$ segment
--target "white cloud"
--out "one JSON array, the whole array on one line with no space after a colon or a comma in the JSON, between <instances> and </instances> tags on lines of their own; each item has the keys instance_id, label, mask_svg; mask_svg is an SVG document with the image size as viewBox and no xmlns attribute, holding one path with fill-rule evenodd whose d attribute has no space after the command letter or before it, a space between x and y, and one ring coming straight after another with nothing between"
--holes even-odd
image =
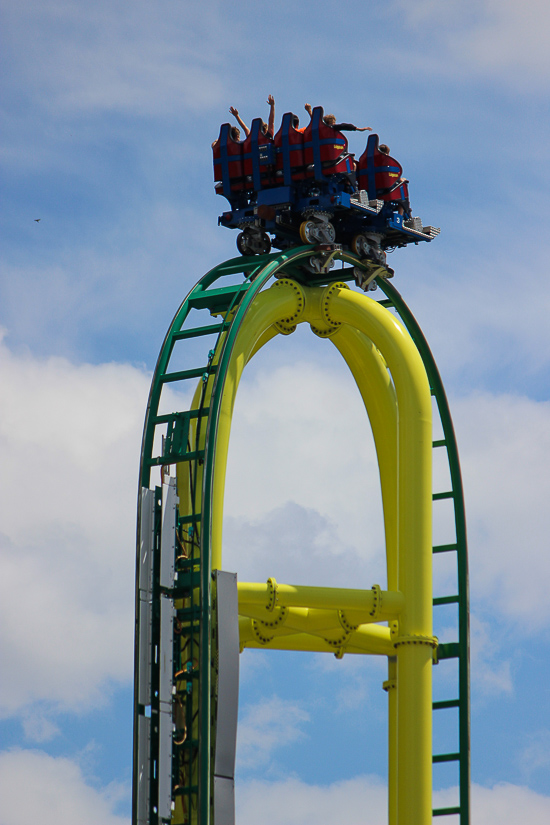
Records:
<instances>
[{"instance_id":1,"label":"white cloud","mask_svg":"<svg viewBox=\"0 0 550 825\"><path fill-rule=\"evenodd\" d=\"M536 792L526 787L505 783L501 783L489 788L478 785L472 785L472 825L521 825L528 821L532 825L543 825L550 820L550 797ZM444 805L445 795L436 793L437 804Z\"/></svg>"},{"instance_id":2,"label":"white cloud","mask_svg":"<svg viewBox=\"0 0 550 825\"><path fill-rule=\"evenodd\" d=\"M88 239L83 243L67 246L66 236L81 232L62 208L47 206L38 227L55 246L54 260L45 258L31 264L17 256L14 262L5 262L0 287L3 325L9 328L10 338L37 353L59 354L83 360L105 357L99 351L106 341L109 355L115 350L135 362L141 358L151 363L179 298L191 287L196 276L187 275L183 284L181 276L181 234L183 226L190 235L186 245L186 268L189 273L201 273L233 253L228 244L233 238L216 230L211 217L218 204L208 216L201 210L172 204L136 200L130 192L125 203L105 204L102 212L86 216ZM80 178L82 189L97 185L97 178L110 177L109 163L104 156L94 168L95 160L85 167L86 179ZM61 150L56 162L64 175L72 161L81 165L83 160ZM153 274L161 265L163 272L163 290L159 290ZM29 244L37 242L29 237Z\"/></svg>"},{"instance_id":3,"label":"white cloud","mask_svg":"<svg viewBox=\"0 0 550 825\"><path fill-rule=\"evenodd\" d=\"M239 541L230 540L234 548L229 558L253 565L255 572L260 562L271 555L277 567L289 569L291 560L300 576L309 567L309 576L319 577L320 569L312 570L322 564L322 574L336 575L336 559L345 558L345 574L354 570L369 587L384 575L381 500L378 470L370 428L359 393L345 365L339 370L304 361L276 368L270 366L255 373L253 379L243 378L235 406L227 475L225 513L241 522ZM232 521L228 536L237 526Z\"/></svg>"},{"instance_id":4,"label":"white cloud","mask_svg":"<svg viewBox=\"0 0 550 825\"><path fill-rule=\"evenodd\" d=\"M38 707L33 707L25 711L22 718L22 723L25 739L30 742L41 743L51 740L60 733L60 729L48 716L46 711Z\"/></svg>"},{"instance_id":5,"label":"white cloud","mask_svg":"<svg viewBox=\"0 0 550 825\"><path fill-rule=\"evenodd\" d=\"M373 776L356 778L324 787L306 784L294 778L272 783L257 781L237 784L237 821L242 825L255 825L258 821L258 811L261 811L262 825L274 825L283 821L289 825L317 825L321 822L326 823L345 822L349 825L364 825L367 810L369 825L381 825L386 822L387 792L381 780Z\"/></svg>"},{"instance_id":6,"label":"white cloud","mask_svg":"<svg viewBox=\"0 0 550 825\"><path fill-rule=\"evenodd\" d=\"M13 713L25 707L25 730L39 742L57 733L50 712L58 704L75 709L102 703L110 681L125 681L131 677L136 479L141 429L150 376L127 365L76 366L64 359L15 356L3 344L0 348L0 379L5 392L0 410L2 555L1 641L3 713ZM346 373L300 362L244 380L237 406L228 484L228 564L255 581L274 574L278 579L323 584L356 582L359 569L364 587L380 579L373 570L380 559L381 524L364 540L379 511L377 470L358 393ZM534 627L549 616L546 590L549 568L541 543L548 530L546 455L548 451L550 405L525 398L484 394L452 402L464 473L468 510L473 594L506 618L523 618ZM472 635L483 651L475 678L480 685L507 692L512 688L508 661L501 662L498 646L482 613ZM345 700L352 703L364 688L359 680ZM254 719L249 728L248 749L254 749ZM34 702L45 703L31 713L27 707ZM346 428L341 427L342 409L346 411Z\"/></svg>"},{"instance_id":7,"label":"white cloud","mask_svg":"<svg viewBox=\"0 0 550 825\"><path fill-rule=\"evenodd\" d=\"M412 30L427 47L428 61L434 54L434 49L438 50L438 62L443 49L449 62L448 69L456 70L459 66L468 73L495 73L515 84L521 84L526 93L547 85L548 73L550 66L547 44L550 31L550 16L546 0L526 0L521 5L511 0L451 0L442 4L436 0L421 0L412 4L401 1L399 5Z\"/></svg>"},{"instance_id":8,"label":"white cloud","mask_svg":"<svg viewBox=\"0 0 550 825\"><path fill-rule=\"evenodd\" d=\"M282 821L291 825L316 825L320 822L335 823L344 821L350 825L363 825L367 811L369 825L385 825L387 821L387 790L381 779L375 776L361 776L327 786L308 785L294 778L279 782L254 781L237 784L237 817L240 825L252 825L258 821L258 810L262 812L262 825L274 825ZM550 797L539 794L525 787L508 784L499 784L488 789L478 785L472 785L472 825L523 825L526 821L532 825L546 825L550 817ZM457 804L457 788L434 793L434 807L442 807Z\"/></svg>"},{"instance_id":9,"label":"white cloud","mask_svg":"<svg viewBox=\"0 0 550 825\"><path fill-rule=\"evenodd\" d=\"M276 696L265 698L256 704L247 707L239 722L237 738L237 760L239 768L256 767L264 766L268 764L275 750L303 738L305 735L301 727L310 720L309 714L297 703L283 700Z\"/></svg>"},{"instance_id":10,"label":"white cloud","mask_svg":"<svg viewBox=\"0 0 550 825\"><path fill-rule=\"evenodd\" d=\"M140 438L150 376L125 365L77 366L62 358L36 359L29 356L16 357L1 343L0 348L0 379L4 390L0 410L0 447L3 458L0 471L1 576L0 614L2 670L0 700L3 713L10 712L39 699L75 708L99 703L107 680L127 680L132 672L135 517Z\"/></svg>"},{"instance_id":11,"label":"white cloud","mask_svg":"<svg viewBox=\"0 0 550 825\"><path fill-rule=\"evenodd\" d=\"M546 541L550 528L548 459L550 455L550 402L536 402L524 397L484 393L464 399L453 399L451 406L456 428L465 486L473 598L485 599L504 616L523 620L540 632L540 622L548 621L550 613L547 591L550 578L550 560L546 550Z\"/></svg>"},{"instance_id":12,"label":"white cloud","mask_svg":"<svg viewBox=\"0 0 550 825\"><path fill-rule=\"evenodd\" d=\"M550 730L546 729L542 729L527 736L527 742L520 757L520 766L524 775L530 780L533 773L539 770L544 770L547 772L550 765Z\"/></svg>"},{"instance_id":13,"label":"white cloud","mask_svg":"<svg viewBox=\"0 0 550 825\"><path fill-rule=\"evenodd\" d=\"M448 215L454 225L451 231L456 234L451 247L430 249L430 254L407 282L407 302L420 322L447 385L459 382L469 393L475 386L506 392L513 386L538 397L545 390L550 346L550 327L547 322L550 305L550 293L548 287L548 243L534 237L507 232L507 207L498 217L486 218L474 207L467 209L465 222L455 215ZM488 236L485 241L480 237L468 249L456 236L466 236L475 226ZM536 193L530 193L520 211L532 204L533 197L543 199L546 183L543 177L536 180ZM503 192L497 200L506 205L514 195ZM540 235L532 223L528 230Z\"/></svg>"},{"instance_id":14,"label":"white cloud","mask_svg":"<svg viewBox=\"0 0 550 825\"><path fill-rule=\"evenodd\" d=\"M486 622L482 621L473 613L470 618L470 628L471 632L470 643L471 668L474 675L474 686L476 691L480 691L491 697L501 692L512 693L511 660L504 658L505 654L499 644L494 638L494 629Z\"/></svg>"},{"instance_id":15,"label":"white cloud","mask_svg":"<svg viewBox=\"0 0 550 825\"><path fill-rule=\"evenodd\" d=\"M5 12L10 39L19 40L19 53L14 50L13 71L28 95L30 89L40 107L60 107L71 112L114 111L143 115L171 114L175 110L200 111L222 100L224 84L222 66L229 49L235 47L238 34L227 15L220 17L218 3L213 0L201 4L200 11L190 3L158 2L151 4L143 0L113 4L100 0L94 4L57 2L45 4L31 1L24 4L10 3Z\"/></svg>"},{"instance_id":16,"label":"white cloud","mask_svg":"<svg viewBox=\"0 0 550 825\"><path fill-rule=\"evenodd\" d=\"M379 580L382 569L382 530L376 461L357 390L345 374L307 362L259 372L251 380L244 377L236 406L230 450L226 500L228 552L224 563L244 578L259 580L282 572L281 582L292 576L321 585L330 575L341 584L355 569L367 587ZM550 403L517 396L485 393L452 400L451 411L455 422L465 486L473 597L486 599L506 618L525 618L531 625L550 616L546 595L550 566L544 543L550 529L548 458L550 454ZM509 678L502 668L497 677L503 688ZM448 571L441 569L442 583L450 578ZM340 426L344 409L347 426Z\"/></svg>"},{"instance_id":17,"label":"white cloud","mask_svg":"<svg viewBox=\"0 0 550 825\"><path fill-rule=\"evenodd\" d=\"M340 526L324 517L315 510L302 507L291 500L283 505L272 510L262 517L250 520L242 518L226 517L224 533L224 569L237 571L241 581L264 581L269 577L274 577L281 583L317 586L362 586L369 588L374 583L372 570L355 548L345 545L340 534Z\"/></svg>"},{"instance_id":18,"label":"white cloud","mask_svg":"<svg viewBox=\"0 0 550 825\"><path fill-rule=\"evenodd\" d=\"M30 822L40 822L44 825L57 825L70 822L74 825L129 825L129 819L115 813L117 804L128 797L128 789L115 783L101 789L90 786L77 763L65 758L55 758L40 751L16 750L0 753L0 797L2 801L0 825L26 825Z\"/></svg>"}]
</instances>

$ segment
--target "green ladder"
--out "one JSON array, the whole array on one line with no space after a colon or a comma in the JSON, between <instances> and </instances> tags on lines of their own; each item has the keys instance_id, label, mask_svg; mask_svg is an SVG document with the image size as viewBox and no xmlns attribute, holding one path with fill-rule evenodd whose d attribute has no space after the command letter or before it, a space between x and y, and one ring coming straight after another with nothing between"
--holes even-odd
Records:
<instances>
[{"instance_id":1,"label":"green ladder","mask_svg":"<svg viewBox=\"0 0 550 825\"><path fill-rule=\"evenodd\" d=\"M175 795L185 797L188 821L210 822L211 743L216 732L212 730L213 678L211 664L215 657L212 617L210 536L208 528L200 532L200 526L209 524L211 512L211 487L217 419L225 375L233 344L242 321L255 296L283 265L296 272L296 262L311 255L311 247L305 246L286 252L250 257L240 256L218 265L197 282L179 307L164 340L155 369L148 401L141 452L140 479L142 491L150 488L152 468L184 463L188 464L192 490L196 490L200 466L204 472L202 512L194 511L195 495L191 495L192 506L189 513L178 507L175 522L174 560L175 586L169 589L159 587L158 563L163 486L155 487L155 545L157 560L153 573L152 644L152 685L150 737L149 741L150 769L146 825L158 825L170 821L158 806L160 699L158 695L159 669L154 650L160 650L160 598L170 599L176 615L177 641L173 647L173 659L176 711L171 763L172 784L176 789ZM139 591L136 587L136 601L133 801L132 823L144 822L139 800L139 720L146 715L146 708L137 701L140 662ZM163 388L169 385L181 389L188 380L202 379L203 390L198 408L164 414L158 411ZM195 352L196 365L180 369L170 367L179 358L178 342L186 342L186 352ZM204 405L207 383L212 376L214 383L209 407ZM222 322L202 323L205 309L212 317L222 316ZM139 579L140 554L138 538L136 583ZM200 339L212 338L209 348L200 346ZM165 430L158 448L157 427ZM200 446L205 426L207 435L204 446ZM198 587L201 595L197 603L194 596ZM188 346L196 338L198 347Z\"/></svg>"},{"instance_id":2,"label":"green ladder","mask_svg":"<svg viewBox=\"0 0 550 825\"><path fill-rule=\"evenodd\" d=\"M198 585L202 597L179 614L191 654L181 657L181 644L174 645L174 666L177 695L195 693L196 703L186 702L182 727L197 733L179 742L177 722L173 753L173 782L179 795L186 797L188 809L195 808L198 823L210 822L210 757L212 738L212 673L210 665L213 655L210 546L208 528L199 533L200 525L210 524L215 433L224 380L234 341L246 313L258 293L275 273L304 282L303 263L312 253L312 247L298 247L287 252L228 260L210 271L192 288L177 312L162 345L149 394L142 446L140 474L142 488L150 488L152 468L186 462L195 489L200 466L203 472L202 512L178 512L176 519L176 584L169 596L175 604L185 595L192 598ZM435 712L458 708L458 744L454 752L434 754L433 763L456 762L459 767L459 805L432 811L435 817L458 815L460 825L469 825L469 701L468 584L465 516L458 453L445 392L430 349L414 317L395 288L385 280L377 278L377 282L387 298L379 303L396 311L415 342L424 363L441 422L444 438L434 442L434 450L446 450L452 489L434 493L434 503L448 498L453 502L456 540L450 544L433 547L434 553L455 553L458 573L458 594L434 597L434 607L456 603L458 611L458 640L437 646L437 660L458 659L458 696L433 703ZM161 415L159 408L163 386L181 386L190 379L202 379L204 390L211 376L215 380L208 408L204 404L204 391L197 409ZM186 347L186 351L195 352L198 365L183 369L169 367L177 359L177 344L211 336L210 348ZM134 769L132 822L137 824L138 764L138 721L145 709L134 702ZM309 286L354 279L352 266L306 278ZM167 820L155 817L153 800L150 801L148 825L159 825ZM224 319L220 322L202 323L200 316L205 310ZM137 619L135 681L137 686L139 663L139 623ZM165 429L160 449L154 445L158 427ZM195 549L190 558L178 553L177 546ZM202 449L200 443L206 426L206 439ZM231 285L219 285L232 279L239 281ZM182 785L179 780L184 773L188 780ZM356 257L345 253L348 263ZM154 490L159 501L161 487ZM151 756L151 776L155 775ZM140 597L136 590L136 607Z\"/></svg>"}]
</instances>

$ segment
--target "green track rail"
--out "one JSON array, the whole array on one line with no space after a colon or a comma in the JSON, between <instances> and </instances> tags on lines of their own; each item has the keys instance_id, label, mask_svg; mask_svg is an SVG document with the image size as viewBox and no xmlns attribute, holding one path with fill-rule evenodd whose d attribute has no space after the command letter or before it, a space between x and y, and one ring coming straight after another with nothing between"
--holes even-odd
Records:
<instances>
[{"instance_id":1,"label":"green track rail","mask_svg":"<svg viewBox=\"0 0 550 825\"><path fill-rule=\"evenodd\" d=\"M200 583L200 600L193 608L193 620L187 624L191 651L198 645L198 667L193 668L192 685L199 697L198 735L193 753L193 738L175 749L175 760L194 760L194 754L198 755L198 764L190 764L187 769L188 781L185 787L179 786L178 794L187 798L190 805L198 809L198 822L202 825L211 823L211 710L213 701L211 664L215 653L212 649L212 612L210 535L212 510L212 484L218 419L227 367L238 331L256 295L273 276L284 267L286 275L300 273L299 262L313 253L309 245L281 253L232 259L219 265L206 274L191 290L180 306L164 339L153 377L147 408L141 452L140 483L142 488L150 488L152 468L187 462L191 477L197 480L199 464L203 469L202 512L178 512L178 539L197 546L199 554L177 571L184 591L188 592L196 580ZM209 407L204 407L204 391L198 409L159 415L162 388L167 385L179 385L191 379L202 379L204 388L212 375L214 380ZM183 370L169 368L178 341L188 341L214 336L197 365ZM134 725L133 823L137 822L138 715L143 711L135 701ZM139 596L136 588L135 669L134 684L137 697L139 662ZM215 316L223 313L224 321L204 325L203 309ZM155 452L155 436L159 427L165 430L161 449ZM148 825L161 825L162 821L153 811L150 815ZM222 285L239 274L243 278L238 284ZM192 418L197 420L193 444L190 439ZM206 425L205 449L200 449L200 436ZM136 582L139 576L139 547L136 565Z\"/></svg>"},{"instance_id":2,"label":"green track rail","mask_svg":"<svg viewBox=\"0 0 550 825\"><path fill-rule=\"evenodd\" d=\"M302 265L314 251L310 245L282 253L231 259L212 269L193 287L177 311L163 343L154 374L147 407L141 455L140 482L142 487L150 488L152 468L187 462L191 478L197 479L199 465L203 471L202 512L178 512L178 540L190 542L197 547L196 555L182 564L178 575L188 592L200 583L200 599L192 608L192 616L187 626L191 648L198 651L198 665L186 681L198 695L198 734L175 748L175 761L196 759L193 769L189 768L187 786L177 789L197 811L196 825L208 825L211 821L211 746L213 733L211 720L212 694L212 633L211 548L212 487L218 420L226 373L237 334L256 295L277 274L314 285L353 280L353 266L359 265L359 259L351 253L338 252L336 258L352 266L317 276L305 276ZM449 466L452 489L434 493L434 508L440 499L450 499L453 503L456 540L450 544L433 548L434 553L452 553L456 555L458 592L435 597L433 605L456 604L458 612L458 639L438 646L438 660L457 658L459 671L458 695L433 704L434 713L458 708L458 739L456 752L434 755L433 763L456 762L459 767L459 802L456 807L433 810L434 817L458 816L460 825L469 825L469 700L468 583L466 536L463 495L457 448L447 400L435 362L420 328L398 292L386 280L376 279L386 297L381 304L396 311L412 337L424 362L441 421L444 437L433 444L434 450L445 450ZM204 391L198 409L159 415L159 405L163 388L168 385L178 388L191 379L202 379L204 389L212 376L214 381L208 407L204 405ZM169 369L177 343L194 341L197 363L186 369ZM137 822L137 725L140 708L136 702L134 710L134 758L133 825ZM139 614L136 594L135 686L137 691L138 669ZM204 324L204 309L215 315L223 314L223 320ZM163 431L162 448L154 450L158 427ZM162 820L151 814L148 825L161 825ZM213 339L201 349L199 341L207 336ZM239 283L226 284L236 276L243 276ZM199 445L205 427L206 435L202 450Z\"/></svg>"}]
</instances>

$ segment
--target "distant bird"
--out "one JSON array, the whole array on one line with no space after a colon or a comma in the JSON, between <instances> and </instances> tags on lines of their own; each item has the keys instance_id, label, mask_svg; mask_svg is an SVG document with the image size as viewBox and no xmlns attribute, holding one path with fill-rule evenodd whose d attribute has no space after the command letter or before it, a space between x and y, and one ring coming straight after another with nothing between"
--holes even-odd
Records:
<instances>
[{"instance_id":1,"label":"distant bird","mask_svg":"<svg viewBox=\"0 0 550 825\"><path fill-rule=\"evenodd\" d=\"M40 222L41 219L35 219L34 218L35 222Z\"/></svg>"}]
</instances>

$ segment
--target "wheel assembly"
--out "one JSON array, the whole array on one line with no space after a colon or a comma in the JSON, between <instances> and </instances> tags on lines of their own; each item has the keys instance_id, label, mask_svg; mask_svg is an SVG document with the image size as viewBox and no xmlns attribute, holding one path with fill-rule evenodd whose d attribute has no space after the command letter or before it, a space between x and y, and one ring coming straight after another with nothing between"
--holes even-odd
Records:
<instances>
[{"instance_id":1,"label":"wheel assembly","mask_svg":"<svg viewBox=\"0 0 550 825\"><path fill-rule=\"evenodd\" d=\"M351 247L352 251L360 257L367 257L371 251L371 246L366 236L362 234L358 234L353 237L351 243Z\"/></svg>"},{"instance_id":2,"label":"wheel assembly","mask_svg":"<svg viewBox=\"0 0 550 825\"><path fill-rule=\"evenodd\" d=\"M314 221L305 221L301 223L299 232L302 242L308 244L314 244L317 240L316 233L315 235L316 225Z\"/></svg>"},{"instance_id":3,"label":"wheel assembly","mask_svg":"<svg viewBox=\"0 0 550 825\"><path fill-rule=\"evenodd\" d=\"M237 236L236 244L240 253L247 256L259 254L268 254L271 250L271 242L267 233L247 228Z\"/></svg>"},{"instance_id":4,"label":"wheel assembly","mask_svg":"<svg viewBox=\"0 0 550 825\"><path fill-rule=\"evenodd\" d=\"M301 223L300 228L300 237L303 242L309 244L324 243L329 244L334 243L336 236L336 231L332 223L327 220L306 220Z\"/></svg>"}]
</instances>

